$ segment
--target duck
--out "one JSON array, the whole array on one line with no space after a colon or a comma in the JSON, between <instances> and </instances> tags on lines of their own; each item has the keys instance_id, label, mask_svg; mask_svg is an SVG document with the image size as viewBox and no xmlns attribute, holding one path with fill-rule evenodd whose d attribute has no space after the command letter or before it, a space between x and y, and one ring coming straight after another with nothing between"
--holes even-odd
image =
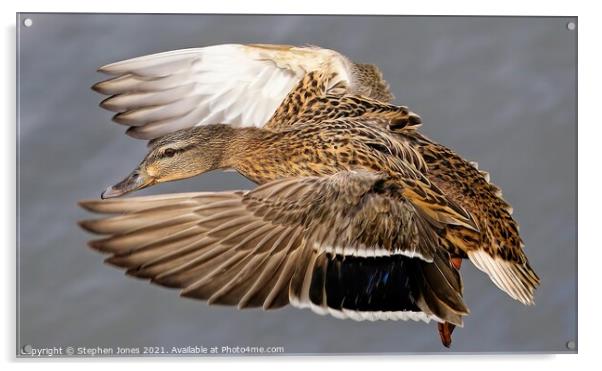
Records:
<instances>
[{"instance_id":1,"label":"duck","mask_svg":"<svg viewBox=\"0 0 602 371\"><path fill-rule=\"evenodd\" d=\"M112 77L93 86L94 90L109 96L100 105L116 113L112 120L127 127L127 135L148 141L148 153L129 175L103 192L101 198L81 201L82 208L103 216L78 222L83 229L103 237L88 242L91 248L109 255L106 261L132 275L158 285L180 289L181 295L215 304L269 310L289 305L341 319L364 321L396 320L435 321L442 344L450 348L452 332L470 312L464 301L460 266L467 259L512 299L531 306L540 280L528 261L512 210L486 171L421 133L422 118L404 106L393 105L389 85L375 65L357 64L336 51L319 47L257 44L228 44L161 53L113 63L99 69ZM121 196L156 184L190 178L217 169L233 169L259 186L251 190L183 193L133 197Z\"/></svg>"}]
</instances>

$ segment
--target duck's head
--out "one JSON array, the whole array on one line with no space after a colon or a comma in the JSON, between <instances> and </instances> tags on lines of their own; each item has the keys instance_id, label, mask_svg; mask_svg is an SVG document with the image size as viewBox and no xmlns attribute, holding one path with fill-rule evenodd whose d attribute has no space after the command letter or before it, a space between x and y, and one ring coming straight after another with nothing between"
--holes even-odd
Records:
<instances>
[{"instance_id":1,"label":"duck's head","mask_svg":"<svg viewBox=\"0 0 602 371\"><path fill-rule=\"evenodd\" d=\"M124 179L113 186L108 187L101 195L103 199L116 197L160 183L183 179L198 175L224 166L224 154L231 138L233 129L226 125L211 125L181 130L153 140L149 142L149 151L139 166L135 169Z\"/></svg>"}]
</instances>

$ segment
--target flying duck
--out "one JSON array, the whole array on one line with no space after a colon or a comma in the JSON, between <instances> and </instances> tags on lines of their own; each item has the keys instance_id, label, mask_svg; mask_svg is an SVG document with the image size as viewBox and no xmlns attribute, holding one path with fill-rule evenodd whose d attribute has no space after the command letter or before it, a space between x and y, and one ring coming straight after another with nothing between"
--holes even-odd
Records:
<instances>
[{"instance_id":1,"label":"flying duck","mask_svg":"<svg viewBox=\"0 0 602 371\"><path fill-rule=\"evenodd\" d=\"M507 294L525 305L534 304L534 292L540 281L528 261L510 205L503 199L500 188L490 182L488 174L450 149L420 133L421 118L406 107L393 105L389 86L376 66L356 63L336 51L313 46L247 45L229 44L161 53L108 64L99 70L112 76L92 87L108 97L100 105L116 113L112 120L128 127L127 135L148 141L148 154L126 178L104 191L101 199L82 201L81 206L104 217L79 222L84 229L104 237L90 242L90 247L109 255L107 262L155 284L181 289L181 295L217 304L275 309L289 304L321 314L356 320L413 320L437 323L442 343L449 348L454 327L461 326L469 310L462 298L463 286L459 271L463 258L469 260ZM193 177L214 169L233 169L259 185L253 190L184 193L125 198L118 197L155 184Z\"/></svg>"}]
</instances>

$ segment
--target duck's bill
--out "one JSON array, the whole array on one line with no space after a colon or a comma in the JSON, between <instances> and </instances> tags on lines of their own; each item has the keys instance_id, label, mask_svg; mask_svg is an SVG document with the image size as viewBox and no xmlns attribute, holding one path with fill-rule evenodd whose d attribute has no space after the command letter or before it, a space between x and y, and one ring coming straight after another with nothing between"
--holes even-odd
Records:
<instances>
[{"instance_id":1,"label":"duck's bill","mask_svg":"<svg viewBox=\"0 0 602 371\"><path fill-rule=\"evenodd\" d=\"M101 198L105 199L117 197L124 195L130 192L142 189L152 184L154 179L144 174L138 169L136 169L124 179L118 183L114 185L109 187L101 194Z\"/></svg>"}]
</instances>

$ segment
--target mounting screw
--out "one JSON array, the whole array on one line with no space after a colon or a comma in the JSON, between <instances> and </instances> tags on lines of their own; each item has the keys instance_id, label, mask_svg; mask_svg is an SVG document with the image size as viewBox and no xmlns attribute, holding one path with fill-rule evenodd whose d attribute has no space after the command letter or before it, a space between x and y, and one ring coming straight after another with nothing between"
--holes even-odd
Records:
<instances>
[{"instance_id":1,"label":"mounting screw","mask_svg":"<svg viewBox=\"0 0 602 371\"><path fill-rule=\"evenodd\" d=\"M573 22L568 22L566 26L568 30L572 31L576 29L576 24Z\"/></svg>"},{"instance_id":2,"label":"mounting screw","mask_svg":"<svg viewBox=\"0 0 602 371\"><path fill-rule=\"evenodd\" d=\"M569 341L566 344L567 349L571 350L575 350L576 349L576 345L575 341L571 341L573 340Z\"/></svg>"},{"instance_id":3,"label":"mounting screw","mask_svg":"<svg viewBox=\"0 0 602 371\"><path fill-rule=\"evenodd\" d=\"M24 19L23 23L25 27L31 27L33 24L33 20L29 18L25 18L27 19Z\"/></svg>"}]
</instances>

